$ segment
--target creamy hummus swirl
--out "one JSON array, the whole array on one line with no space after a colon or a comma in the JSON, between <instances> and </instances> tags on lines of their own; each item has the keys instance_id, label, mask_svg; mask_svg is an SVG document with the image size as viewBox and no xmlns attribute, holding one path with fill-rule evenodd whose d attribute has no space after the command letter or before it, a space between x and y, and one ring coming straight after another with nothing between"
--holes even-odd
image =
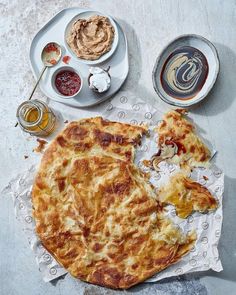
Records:
<instances>
[{"instance_id":1,"label":"creamy hummus swirl","mask_svg":"<svg viewBox=\"0 0 236 295\"><path fill-rule=\"evenodd\" d=\"M86 19L80 19L74 22L68 35L66 40L68 44L74 53L80 58L88 60L95 60L99 58L104 54L110 50L113 42L114 36L115 31L108 18L104 16L96 15Z\"/></svg>"}]
</instances>

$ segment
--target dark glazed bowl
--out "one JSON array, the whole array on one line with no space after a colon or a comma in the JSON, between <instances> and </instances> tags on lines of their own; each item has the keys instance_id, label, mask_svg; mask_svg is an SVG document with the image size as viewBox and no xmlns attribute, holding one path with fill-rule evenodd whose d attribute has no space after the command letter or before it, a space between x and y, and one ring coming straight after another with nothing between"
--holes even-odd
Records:
<instances>
[{"instance_id":1,"label":"dark glazed bowl","mask_svg":"<svg viewBox=\"0 0 236 295\"><path fill-rule=\"evenodd\" d=\"M217 51L214 45L209 41L203 37L198 35L192 34L182 35L175 39L164 48L158 57L156 61L152 72L152 76L153 86L156 92L161 99L167 103L175 106L182 107L188 107L192 105L196 104L204 99L208 94L214 85L218 75L219 71L219 60ZM195 48L201 51L205 56L207 60L209 69L208 75L206 80L201 90L192 98L188 100L182 100L176 99L167 94L164 90L161 83L161 75L162 69L167 59L174 50L184 46L190 46Z\"/></svg>"}]
</instances>

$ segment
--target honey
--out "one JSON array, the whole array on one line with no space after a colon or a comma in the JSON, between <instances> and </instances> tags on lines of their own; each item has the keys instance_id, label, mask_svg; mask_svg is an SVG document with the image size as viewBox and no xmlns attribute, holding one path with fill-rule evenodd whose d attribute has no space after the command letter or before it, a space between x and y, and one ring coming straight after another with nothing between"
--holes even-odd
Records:
<instances>
[{"instance_id":1,"label":"honey","mask_svg":"<svg viewBox=\"0 0 236 295\"><path fill-rule=\"evenodd\" d=\"M50 117L48 112L44 112L42 117L38 125L28 126L28 129L32 131L37 131L44 130L47 126L49 122ZM25 115L25 121L29 123L33 123L38 121L40 116L40 113L37 108L33 107L28 109Z\"/></svg>"},{"instance_id":2,"label":"honey","mask_svg":"<svg viewBox=\"0 0 236 295\"><path fill-rule=\"evenodd\" d=\"M32 101L27 101L23 103L18 107L17 114L18 121L21 127L24 131L37 136L46 136L52 133L55 127L56 119L55 115L51 109L44 103L42 101L36 100L30 100Z\"/></svg>"},{"instance_id":3,"label":"honey","mask_svg":"<svg viewBox=\"0 0 236 295\"><path fill-rule=\"evenodd\" d=\"M38 110L37 109L33 107L34 108L29 109L27 113L25 115L25 120L28 122L34 122L38 120L39 116Z\"/></svg>"}]
</instances>

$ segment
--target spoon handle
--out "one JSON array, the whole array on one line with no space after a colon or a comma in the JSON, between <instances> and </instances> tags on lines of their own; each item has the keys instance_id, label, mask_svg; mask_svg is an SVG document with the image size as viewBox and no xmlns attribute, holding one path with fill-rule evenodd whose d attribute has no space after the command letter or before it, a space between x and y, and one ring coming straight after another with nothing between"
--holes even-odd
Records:
<instances>
[{"instance_id":1,"label":"spoon handle","mask_svg":"<svg viewBox=\"0 0 236 295\"><path fill-rule=\"evenodd\" d=\"M48 66L44 66L44 67L41 72L39 77L34 87L28 100L31 100L32 97L40 81L40 80L42 77L47 67ZM18 121L15 125L16 128L18 125Z\"/></svg>"},{"instance_id":2,"label":"spoon handle","mask_svg":"<svg viewBox=\"0 0 236 295\"><path fill-rule=\"evenodd\" d=\"M41 72L39 77L34 87L28 100L31 100L32 97L41 79L47 67L48 66L44 66L44 67Z\"/></svg>"}]
</instances>

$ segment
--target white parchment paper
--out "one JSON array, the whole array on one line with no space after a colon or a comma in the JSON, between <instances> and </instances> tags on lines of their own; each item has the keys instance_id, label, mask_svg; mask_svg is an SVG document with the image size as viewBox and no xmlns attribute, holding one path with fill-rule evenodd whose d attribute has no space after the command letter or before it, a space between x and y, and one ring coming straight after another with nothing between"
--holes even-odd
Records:
<instances>
[{"instance_id":1,"label":"white parchment paper","mask_svg":"<svg viewBox=\"0 0 236 295\"><path fill-rule=\"evenodd\" d=\"M186 233L195 229L197 233L197 241L194 248L178 262L147 280L149 282L155 282L164 278L179 275L196 271L204 271L210 269L218 272L222 270L222 266L219 257L217 246L221 233L222 221L223 217L222 212L222 201L224 186L224 176L222 171L214 165L208 169L195 169L192 173L192 178L208 188L218 201L219 205L216 211L211 213L206 214L194 213L186 219L182 219L176 216L175 210L173 206L167 206L167 215ZM16 216L22 226L36 259L40 271L45 282L50 281L61 276L68 272L62 267L61 267L48 251L43 247L34 231L35 225L32 215L31 190L34 177L36 173L36 167L32 166L28 170L20 174L10 182L5 192L10 192L13 198ZM96 108L96 112L88 110L73 109L68 107L63 107L63 112L60 111L61 120L67 119L72 120L99 115L111 120L131 123L132 124L148 123L151 127L157 124L161 120L163 113L145 103L131 94L127 95L122 93L112 100ZM142 160L150 158L153 154L157 152L157 135L151 130L151 137L143 139L142 145L137 149L135 161L142 170L148 169L142 165ZM159 172L152 171L150 180L157 188L164 183L168 181L170 175L176 173L180 168L176 165L161 162ZM52 107L56 108L58 105L51 102Z\"/></svg>"}]
</instances>

